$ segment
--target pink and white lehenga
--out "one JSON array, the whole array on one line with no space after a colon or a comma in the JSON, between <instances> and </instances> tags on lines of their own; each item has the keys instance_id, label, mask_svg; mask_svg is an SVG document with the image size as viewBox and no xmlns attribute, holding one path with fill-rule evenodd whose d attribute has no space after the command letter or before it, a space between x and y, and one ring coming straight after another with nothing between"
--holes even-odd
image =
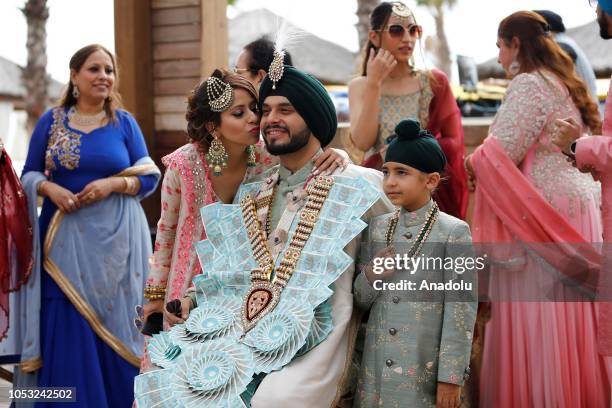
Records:
<instances>
[{"instance_id":1,"label":"pink and white lehenga","mask_svg":"<svg viewBox=\"0 0 612 408\"><path fill-rule=\"evenodd\" d=\"M553 288L552 277L542 273L543 268L536 258L543 259L550 265L561 268L565 265L579 265L575 271L565 269L587 292L595 290L600 259L594 244L601 242L600 187L590 174L579 173L550 141L555 119L572 117L581 123L580 115L563 83L551 73L542 71L518 75L511 83L485 141L470 158L477 182L473 227L473 240L499 250L506 255L491 260L488 290L492 297L490 319L486 325L480 386L480 407L572 407L608 407L610 388L603 359L597 352L597 306L591 301L548 301L543 288ZM536 255L518 248L530 245Z\"/></svg>"},{"instance_id":2,"label":"pink and white lehenga","mask_svg":"<svg viewBox=\"0 0 612 408\"><path fill-rule=\"evenodd\" d=\"M161 215L158 225L154 252L150 259L150 265L147 286L166 286L164 304L173 299L182 298L191 284L192 278L202 273L193 244L206 238L199 211L201 207L217 201L212 185L210 169L207 164L203 153L196 143L188 143L161 159L166 168L161 191ZM255 145L256 159L256 166L247 168L244 182L256 181L257 177L274 163L261 142ZM145 344L145 351L141 366L141 372L150 369L151 365Z\"/></svg>"}]
</instances>

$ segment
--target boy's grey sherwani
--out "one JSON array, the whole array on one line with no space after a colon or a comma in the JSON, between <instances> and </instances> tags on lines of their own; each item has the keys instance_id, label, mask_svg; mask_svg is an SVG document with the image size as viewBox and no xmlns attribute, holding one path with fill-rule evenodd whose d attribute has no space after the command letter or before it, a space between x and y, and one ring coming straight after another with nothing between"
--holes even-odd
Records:
<instances>
[{"instance_id":1,"label":"boy's grey sherwani","mask_svg":"<svg viewBox=\"0 0 612 408\"><path fill-rule=\"evenodd\" d=\"M477 306L475 267L460 274L460 258L474 258L469 227L466 223L440 211L438 217L425 244L416 257L457 261L451 265L447 263L441 267L430 264L428 268L418 267L412 275L410 270L396 270L393 276L383 282L403 283L414 282L412 291L407 288L381 289L378 281L376 290L362 271L354 282L354 295L357 306L366 310L371 308L366 330L366 335L355 406L360 407L435 407L437 382L442 382L462 385L467 373ZM402 210L391 244L400 255L408 252L426 219L426 215L433 204L431 200L426 206L414 212ZM386 246L385 233L392 213L374 217L364 236L364 250L369 250L371 256ZM472 283L471 290L437 290L421 287L423 280L428 284L443 284L451 280L455 283ZM362 259L362 265L371 259Z\"/></svg>"}]
</instances>

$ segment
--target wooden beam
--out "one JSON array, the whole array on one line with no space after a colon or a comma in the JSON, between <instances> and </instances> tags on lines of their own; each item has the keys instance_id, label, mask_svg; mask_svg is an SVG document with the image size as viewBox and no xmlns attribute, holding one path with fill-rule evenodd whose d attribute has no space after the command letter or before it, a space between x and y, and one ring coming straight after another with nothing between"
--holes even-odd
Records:
<instances>
[{"instance_id":1,"label":"wooden beam","mask_svg":"<svg viewBox=\"0 0 612 408\"><path fill-rule=\"evenodd\" d=\"M227 0L207 0L201 2L202 21L201 28L201 77L204 78L209 76L215 68L227 68L229 56L228 53L228 26L226 14L227 8Z\"/></svg>"},{"instance_id":2,"label":"wooden beam","mask_svg":"<svg viewBox=\"0 0 612 408\"><path fill-rule=\"evenodd\" d=\"M199 5L201 0L152 0L151 4L153 9L173 8L180 7ZM206 1L208 0L203 0Z\"/></svg>"},{"instance_id":3,"label":"wooden beam","mask_svg":"<svg viewBox=\"0 0 612 408\"><path fill-rule=\"evenodd\" d=\"M186 97L199 82L201 78L197 77L193 77L189 78L163 79L155 79L155 96L168 96L172 95L179 96L184 96Z\"/></svg>"},{"instance_id":4,"label":"wooden beam","mask_svg":"<svg viewBox=\"0 0 612 408\"><path fill-rule=\"evenodd\" d=\"M188 41L195 41L199 40L201 34L200 23L191 23L187 24L153 27L153 40L155 44L183 42Z\"/></svg>"},{"instance_id":5,"label":"wooden beam","mask_svg":"<svg viewBox=\"0 0 612 408\"><path fill-rule=\"evenodd\" d=\"M170 44L166 43L158 44L153 44L153 53L154 61L160 61L180 59L200 59L200 42L198 38L198 41L188 42L182 42Z\"/></svg>"},{"instance_id":6,"label":"wooden beam","mask_svg":"<svg viewBox=\"0 0 612 408\"><path fill-rule=\"evenodd\" d=\"M187 109L187 95L183 96L158 96L154 98L154 109L155 113L180 113L185 114Z\"/></svg>"},{"instance_id":7,"label":"wooden beam","mask_svg":"<svg viewBox=\"0 0 612 408\"><path fill-rule=\"evenodd\" d=\"M150 0L114 0L115 36L115 48L117 56L120 74L119 89L126 109L134 115L143 133L151 157L155 157L153 94L153 75L152 52L151 19L151 5ZM143 205L150 225L155 225L159 216L159 196L154 195L143 201Z\"/></svg>"},{"instance_id":8,"label":"wooden beam","mask_svg":"<svg viewBox=\"0 0 612 408\"><path fill-rule=\"evenodd\" d=\"M199 5L197 6L153 10L152 15L152 26L158 26L175 25L182 24L199 23L201 16Z\"/></svg>"},{"instance_id":9,"label":"wooden beam","mask_svg":"<svg viewBox=\"0 0 612 408\"><path fill-rule=\"evenodd\" d=\"M120 72L119 90L122 96L126 109L134 115L145 137L149 149L153 149L153 88L152 84L153 78L152 58L151 17L150 2L146 0L136 0L128 1L114 0L115 24L115 46Z\"/></svg>"},{"instance_id":10,"label":"wooden beam","mask_svg":"<svg viewBox=\"0 0 612 408\"><path fill-rule=\"evenodd\" d=\"M180 78L199 76L200 66L200 60L198 59L189 60L183 59L178 60L173 60L160 62L156 62L153 64L154 76L155 79Z\"/></svg>"},{"instance_id":11,"label":"wooden beam","mask_svg":"<svg viewBox=\"0 0 612 408\"><path fill-rule=\"evenodd\" d=\"M181 131L185 132L187 128L187 123L185 113L157 113L155 117L155 126L157 131Z\"/></svg>"}]
</instances>

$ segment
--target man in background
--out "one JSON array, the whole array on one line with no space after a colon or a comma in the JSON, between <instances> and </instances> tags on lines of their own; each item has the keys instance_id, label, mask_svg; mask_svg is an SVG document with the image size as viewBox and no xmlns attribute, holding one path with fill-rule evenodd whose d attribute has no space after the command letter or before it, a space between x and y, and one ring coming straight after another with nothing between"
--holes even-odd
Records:
<instances>
[{"instance_id":1,"label":"man in background","mask_svg":"<svg viewBox=\"0 0 612 408\"><path fill-rule=\"evenodd\" d=\"M566 29L561 16L549 10L533 10L540 15L549 23L551 33L553 33L555 40L574 60L578 75L583 79L590 91L594 101L598 104L596 81L595 73L585 53L572 38L565 34ZM572 53L568 49L572 50L576 58L574 59Z\"/></svg>"}]
</instances>

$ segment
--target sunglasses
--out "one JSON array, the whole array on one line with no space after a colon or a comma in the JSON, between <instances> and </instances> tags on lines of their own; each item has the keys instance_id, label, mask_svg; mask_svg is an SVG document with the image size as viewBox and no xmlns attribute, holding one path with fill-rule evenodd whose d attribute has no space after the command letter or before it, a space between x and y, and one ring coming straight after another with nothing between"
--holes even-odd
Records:
<instances>
[{"instance_id":1,"label":"sunglasses","mask_svg":"<svg viewBox=\"0 0 612 408\"><path fill-rule=\"evenodd\" d=\"M411 37L416 37L420 38L422 34L422 26L418 25L411 25L406 28L399 24L392 24L385 29L380 31L388 31L391 38L402 38L407 30Z\"/></svg>"}]
</instances>

